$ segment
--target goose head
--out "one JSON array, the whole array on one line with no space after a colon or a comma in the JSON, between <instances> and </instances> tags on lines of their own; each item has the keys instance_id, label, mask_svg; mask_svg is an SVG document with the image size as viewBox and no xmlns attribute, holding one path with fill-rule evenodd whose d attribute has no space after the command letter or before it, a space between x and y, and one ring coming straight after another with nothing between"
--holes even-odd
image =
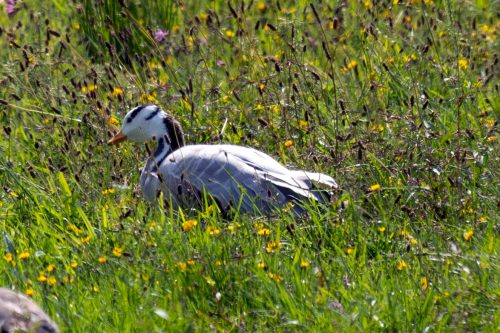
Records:
<instances>
[{"instance_id":1,"label":"goose head","mask_svg":"<svg viewBox=\"0 0 500 333\"><path fill-rule=\"evenodd\" d=\"M169 145L172 150L182 147L184 143L183 133L179 123L169 114L160 109L158 106L151 104L136 107L130 110L125 117L123 123L121 130L108 141L108 144L117 144L125 140L142 143L150 140L154 140L158 141L163 140L162 144Z\"/></svg>"}]
</instances>

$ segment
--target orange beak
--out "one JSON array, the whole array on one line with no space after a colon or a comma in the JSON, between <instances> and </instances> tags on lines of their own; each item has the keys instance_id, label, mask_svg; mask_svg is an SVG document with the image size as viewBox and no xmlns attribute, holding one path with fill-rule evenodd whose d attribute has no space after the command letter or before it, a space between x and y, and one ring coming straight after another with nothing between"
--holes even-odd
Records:
<instances>
[{"instance_id":1,"label":"orange beak","mask_svg":"<svg viewBox=\"0 0 500 333\"><path fill-rule=\"evenodd\" d=\"M121 130L111 138L107 143L110 144L117 144L121 142L126 140L127 139L126 135L123 134Z\"/></svg>"}]
</instances>

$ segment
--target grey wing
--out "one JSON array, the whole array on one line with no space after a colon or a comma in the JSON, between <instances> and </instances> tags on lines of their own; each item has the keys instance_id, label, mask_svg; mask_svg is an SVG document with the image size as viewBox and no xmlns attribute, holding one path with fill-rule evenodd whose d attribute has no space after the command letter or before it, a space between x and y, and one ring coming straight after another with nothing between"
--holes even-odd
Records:
<instances>
[{"instance_id":1,"label":"grey wing","mask_svg":"<svg viewBox=\"0 0 500 333\"><path fill-rule=\"evenodd\" d=\"M173 193L179 199L184 202L193 200L193 192L197 192L198 200L203 198L205 192L214 198L223 210L230 207L239 208L239 212L253 212L257 210L264 212L269 212L273 206L282 205L286 202L286 198L272 184L271 177L266 177L261 170L255 168L253 164L258 163L254 158L252 163L242 160L231 151L233 146L218 145L218 146L199 145L185 147L171 154L163 163L160 168L165 189ZM237 148L244 151L250 149L242 147ZM251 154L253 150L245 153Z\"/></svg>"},{"instance_id":2,"label":"grey wing","mask_svg":"<svg viewBox=\"0 0 500 333\"><path fill-rule=\"evenodd\" d=\"M157 198L158 194L161 189L161 183L156 172L156 168L153 164L155 159L149 158L141 173L140 180L140 184L142 192L144 197L147 201L152 202Z\"/></svg>"}]
</instances>

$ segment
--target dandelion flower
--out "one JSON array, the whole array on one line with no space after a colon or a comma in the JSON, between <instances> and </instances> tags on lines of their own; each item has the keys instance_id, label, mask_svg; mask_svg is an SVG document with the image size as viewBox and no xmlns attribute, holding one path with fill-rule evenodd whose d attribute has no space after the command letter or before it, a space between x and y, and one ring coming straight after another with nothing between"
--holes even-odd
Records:
<instances>
[{"instance_id":1,"label":"dandelion flower","mask_svg":"<svg viewBox=\"0 0 500 333\"><path fill-rule=\"evenodd\" d=\"M212 236L216 236L220 234L221 233L221 229L219 229L219 228L208 225L206 229L207 233Z\"/></svg>"},{"instance_id":2,"label":"dandelion flower","mask_svg":"<svg viewBox=\"0 0 500 333\"><path fill-rule=\"evenodd\" d=\"M266 247L266 252L269 253L273 253L277 251L278 251L281 246L282 245L280 241L272 241L268 243Z\"/></svg>"},{"instance_id":3,"label":"dandelion flower","mask_svg":"<svg viewBox=\"0 0 500 333\"><path fill-rule=\"evenodd\" d=\"M55 265L53 264L49 264L47 267L47 272L53 272L55 269Z\"/></svg>"},{"instance_id":4,"label":"dandelion flower","mask_svg":"<svg viewBox=\"0 0 500 333\"><path fill-rule=\"evenodd\" d=\"M261 1L257 3L257 9L262 12L263 11L265 11L267 7L266 3L263 1Z\"/></svg>"},{"instance_id":5,"label":"dandelion flower","mask_svg":"<svg viewBox=\"0 0 500 333\"><path fill-rule=\"evenodd\" d=\"M23 259L22 260L26 259L30 257L30 255L29 251L26 250L22 252L19 255L19 259Z\"/></svg>"},{"instance_id":6,"label":"dandelion flower","mask_svg":"<svg viewBox=\"0 0 500 333\"><path fill-rule=\"evenodd\" d=\"M102 264L106 263L108 261L106 257L101 256L98 258L98 262Z\"/></svg>"},{"instance_id":7,"label":"dandelion flower","mask_svg":"<svg viewBox=\"0 0 500 333\"><path fill-rule=\"evenodd\" d=\"M68 230L72 232L76 235L78 235L81 231L77 226L73 224L69 224L67 227Z\"/></svg>"},{"instance_id":8,"label":"dandelion flower","mask_svg":"<svg viewBox=\"0 0 500 333\"><path fill-rule=\"evenodd\" d=\"M381 185L377 183L377 184L372 185L369 187L369 191L372 192L373 192L377 191L381 189Z\"/></svg>"},{"instance_id":9,"label":"dandelion flower","mask_svg":"<svg viewBox=\"0 0 500 333\"><path fill-rule=\"evenodd\" d=\"M286 140L284 144L285 148L287 148L287 149L293 146L293 141L291 140Z\"/></svg>"},{"instance_id":10,"label":"dandelion flower","mask_svg":"<svg viewBox=\"0 0 500 333\"><path fill-rule=\"evenodd\" d=\"M266 269L267 267L268 266L264 263L266 262L260 261L258 262L257 263L257 268L262 269Z\"/></svg>"},{"instance_id":11,"label":"dandelion flower","mask_svg":"<svg viewBox=\"0 0 500 333\"><path fill-rule=\"evenodd\" d=\"M426 290L428 287L428 281L426 277L425 276L421 278L421 286L422 290Z\"/></svg>"},{"instance_id":12,"label":"dandelion flower","mask_svg":"<svg viewBox=\"0 0 500 333\"><path fill-rule=\"evenodd\" d=\"M118 257L122 256L123 250L124 249L118 246L115 246L112 251L113 255L117 257Z\"/></svg>"},{"instance_id":13,"label":"dandelion flower","mask_svg":"<svg viewBox=\"0 0 500 333\"><path fill-rule=\"evenodd\" d=\"M102 190L102 192L101 192L103 196L104 196L115 193L115 189L113 188L110 188Z\"/></svg>"},{"instance_id":14,"label":"dandelion flower","mask_svg":"<svg viewBox=\"0 0 500 333\"><path fill-rule=\"evenodd\" d=\"M39 282L43 283L47 282L47 277L44 272L40 272L38 279Z\"/></svg>"},{"instance_id":15,"label":"dandelion flower","mask_svg":"<svg viewBox=\"0 0 500 333\"><path fill-rule=\"evenodd\" d=\"M470 241L472 239L474 232L472 229L470 230L468 230L464 232L463 237L465 241Z\"/></svg>"},{"instance_id":16,"label":"dandelion flower","mask_svg":"<svg viewBox=\"0 0 500 333\"><path fill-rule=\"evenodd\" d=\"M119 87L114 87L112 92L111 93L112 96L115 97L122 96L124 92L123 88Z\"/></svg>"},{"instance_id":17,"label":"dandelion flower","mask_svg":"<svg viewBox=\"0 0 500 333\"><path fill-rule=\"evenodd\" d=\"M280 283L283 279L280 275L269 272L268 275L268 277L278 283Z\"/></svg>"},{"instance_id":18,"label":"dandelion flower","mask_svg":"<svg viewBox=\"0 0 500 333\"><path fill-rule=\"evenodd\" d=\"M5 261L7 261L9 263L13 262L13 254L10 252L8 252L4 257Z\"/></svg>"},{"instance_id":19,"label":"dandelion flower","mask_svg":"<svg viewBox=\"0 0 500 333\"><path fill-rule=\"evenodd\" d=\"M87 86L83 86L81 89L81 92L85 94L90 93L96 90L97 88L97 86L93 84L91 84Z\"/></svg>"},{"instance_id":20,"label":"dandelion flower","mask_svg":"<svg viewBox=\"0 0 500 333\"><path fill-rule=\"evenodd\" d=\"M184 262L178 262L176 265L178 269L182 272L186 272L187 271L187 267L188 267L186 263Z\"/></svg>"},{"instance_id":21,"label":"dandelion flower","mask_svg":"<svg viewBox=\"0 0 500 333\"><path fill-rule=\"evenodd\" d=\"M271 234L271 230L270 230L266 228L262 228L257 231L257 235L262 236L267 236Z\"/></svg>"},{"instance_id":22,"label":"dandelion flower","mask_svg":"<svg viewBox=\"0 0 500 333\"><path fill-rule=\"evenodd\" d=\"M397 264L397 270L401 271L407 268L408 268L408 264L403 260L400 260Z\"/></svg>"},{"instance_id":23,"label":"dandelion flower","mask_svg":"<svg viewBox=\"0 0 500 333\"><path fill-rule=\"evenodd\" d=\"M182 223L182 228L184 232L188 232L192 230L198 223L196 220L192 219L188 220L186 220L186 221Z\"/></svg>"},{"instance_id":24,"label":"dandelion flower","mask_svg":"<svg viewBox=\"0 0 500 333\"><path fill-rule=\"evenodd\" d=\"M34 289L30 287L29 287L25 290L25 294L30 297L32 297L34 294Z\"/></svg>"},{"instance_id":25,"label":"dandelion flower","mask_svg":"<svg viewBox=\"0 0 500 333\"><path fill-rule=\"evenodd\" d=\"M47 284L51 286L53 286L57 284L57 280L55 276L49 276L47 279Z\"/></svg>"},{"instance_id":26,"label":"dandelion flower","mask_svg":"<svg viewBox=\"0 0 500 333\"><path fill-rule=\"evenodd\" d=\"M460 58L458 61L458 65L460 69L464 70L468 68L468 60L464 58Z\"/></svg>"},{"instance_id":27,"label":"dandelion flower","mask_svg":"<svg viewBox=\"0 0 500 333\"><path fill-rule=\"evenodd\" d=\"M229 29L225 31L225 33L226 37L231 38L235 36L235 32L231 30L229 30Z\"/></svg>"},{"instance_id":28,"label":"dandelion flower","mask_svg":"<svg viewBox=\"0 0 500 333\"><path fill-rule=\"evenodd\" d=\"M300 263L300 267L303 268L308 268L310 265L310 261L306 260L307 259L302 259Z\"/></svg>"}]
</instances>

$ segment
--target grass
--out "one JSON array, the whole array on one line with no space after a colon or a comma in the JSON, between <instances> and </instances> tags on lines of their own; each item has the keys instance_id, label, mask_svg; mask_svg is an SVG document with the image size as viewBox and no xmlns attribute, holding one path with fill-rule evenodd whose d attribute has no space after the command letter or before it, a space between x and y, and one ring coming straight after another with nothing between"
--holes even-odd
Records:
<instances>
[{"instance_id":1,"label":"grass","mask_svg":"<svg viewBox=\"0 0 500 333\"><path fill-rule=\"evenodd\" d=\"M41 4L26 0L12 18L2 14L0 109L0 220L2 243L0 284L30 294L66 332L245 331L452 331L492 331L500 326L499 305L498 225L499 185L498 125L500 105L498 90L498 2L494 1L376 1L322 3L312 6L307 2L221 2L180 5L167 41L153 42L153 48L122 63L109 49L88 57L82 23L69 1L54 1ZM309 207L309 218L297 221L284 210L272 218L240 216L226 222L211 208L198 212L177 212L143 202L138 185L140 171L148 149L127 143L118 149L105 144L129 108L143 102L157 102L181 121L190 143L228 143L250 145L267 152L287 165L331 174L342 188L335 202L325 210ZM139 27L141 33L169 27ZM107 25L98 25L103 36L108 36Z\"/></svg>"}]
</instances>

